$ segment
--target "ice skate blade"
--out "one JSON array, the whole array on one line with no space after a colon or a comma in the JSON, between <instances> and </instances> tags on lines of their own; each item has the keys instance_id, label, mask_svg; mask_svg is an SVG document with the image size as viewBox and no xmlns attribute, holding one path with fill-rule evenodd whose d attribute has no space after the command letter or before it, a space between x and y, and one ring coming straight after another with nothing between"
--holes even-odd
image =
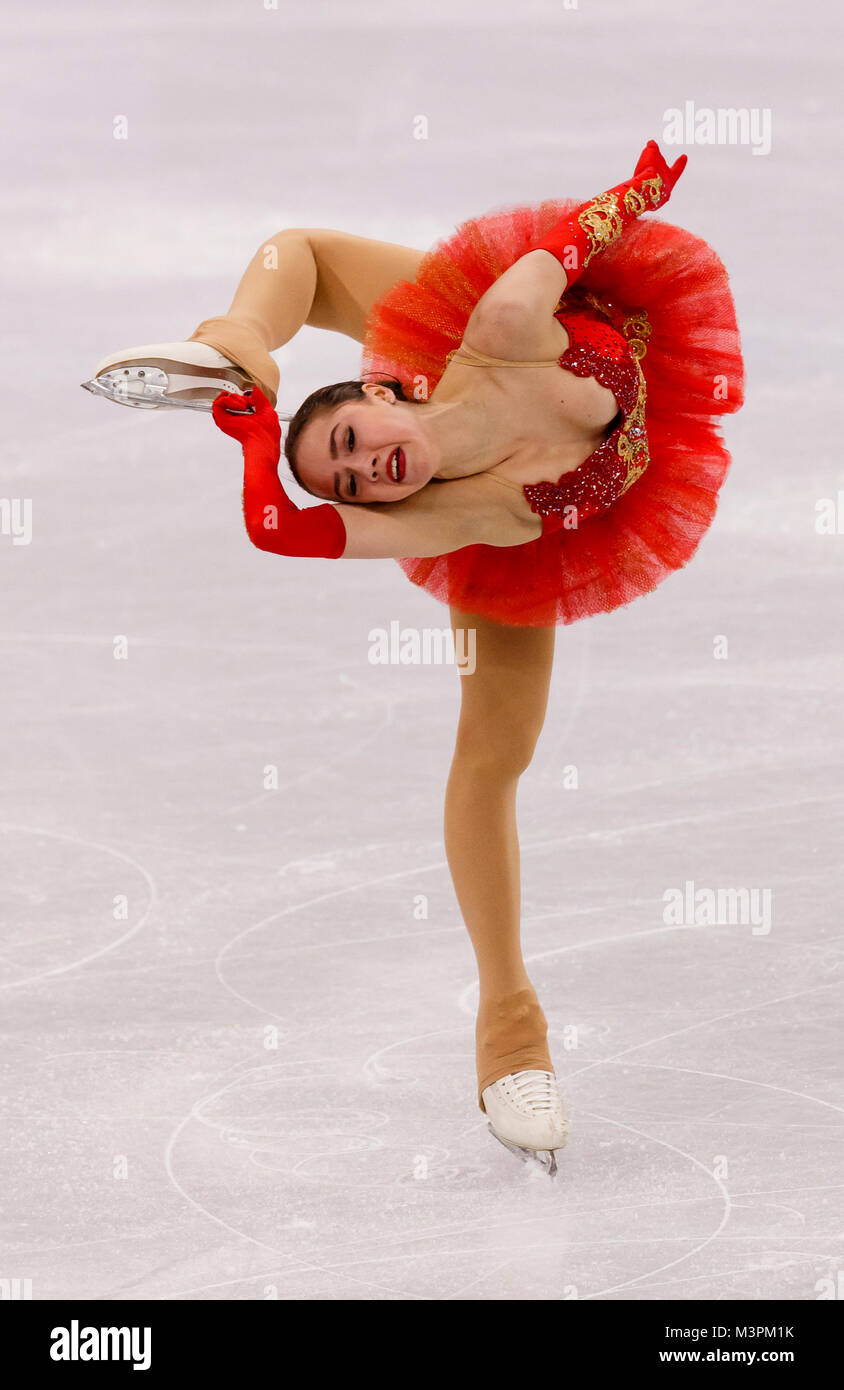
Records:
<instances>
[{"instance_id":1,"label":"ice skate blade","mask_svg":"<svg viewBox=\"0 0 844 1390\"><path fill-rule=\"evenodd\" d=\"M557 1175L556 1150L535 1150L524 1147L503 1138L496 1132L491 1123L487 1122L489 1131L498 1142L525 1162L534 1161L553 1178Z\"/></svg>"},{"instance_id":2,"label":"ice skate blade","mask_svg":"<svg viewBox=\"0 0 844 1390\"><path fill-rule=\"evenodd\" d=\"M186 409L210 412L215 398L222 392L239 394L238 386L227 380L169 374L159 367L151 365L141 365L108 370L79 385L93 394L126 406L142 409Z\"/></svg>"}]
</instances>

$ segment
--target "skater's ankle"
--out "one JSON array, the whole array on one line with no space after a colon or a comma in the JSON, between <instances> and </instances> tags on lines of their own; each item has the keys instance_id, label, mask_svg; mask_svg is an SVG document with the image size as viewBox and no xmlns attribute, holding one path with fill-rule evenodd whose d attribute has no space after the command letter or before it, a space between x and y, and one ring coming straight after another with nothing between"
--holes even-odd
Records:
<instances>
[{"instance_id":1,"label":"skater's ankle","mask_svg":"<svg viewBox=\"0 0 844 1390\"><path fill-rule=\"evenodd\" d=\"M266 331L259 322L251 318L226 315L203 320L187 340L204 343L220 352L249 376L275 406L279 382L279 370L266 345Z\"/></svg>"},{"instance_id":2,"label":"skater's ankle","mask_svg":"<svg viewBox=\"0 0 844 1390\"><path fill-rule=\"evenodd\" d=\"M485 980L480 984L479 999L479 1006L495 1006L503 1004L509 1001L518 1002L520 996L528 994L536 998L536 991L532 983L527 977L521 978L505 978L498 977L493 980Z\"/></svg>"},{"instance_id":3,"label":"skater's ankle","mask_svg":"<svg viewBox=\"0 0 844 1390\"><path fill-rule=\"evenodd\" d=\"M228 313L223 318L232 324L244 327L257 337L268 354L273 350L270 338L270 333L266 325L259 319L238 313L234 314Z\"/></svg>"}]
</instances>

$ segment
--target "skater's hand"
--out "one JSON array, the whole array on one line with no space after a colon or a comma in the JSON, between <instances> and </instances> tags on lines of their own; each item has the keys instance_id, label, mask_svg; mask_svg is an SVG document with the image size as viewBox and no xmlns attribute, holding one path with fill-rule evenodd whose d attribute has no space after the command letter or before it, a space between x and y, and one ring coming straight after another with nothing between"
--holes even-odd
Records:
<instances>
[{"instance_id":1,"label":"skater's hand","mask_svg":"<svg viewBox=\"0 0 844 1390\"><path fill-rule=\"evenodd\" d=\"M642 177L659 176L663 182L657 201L653 206L660 207L666 204L687 163L687 154L682 154L671 167L667 163L654 140L650 140L640 156L634 172L634 178Z\"/></svg>"},{"instance_id":2,"label":"skater's hand","mask_svg":"<svg viewBox=\"0 0 844 1390\"><path fill-rule=\"evenodd\" d=\"M212 403L212 413L215 423L222 431L242 444L259 439L273 446L279 455L280 449L281 428L278 415L258 386L247 388L243 395L223 391Z\"/></svg>"}]
</instances>

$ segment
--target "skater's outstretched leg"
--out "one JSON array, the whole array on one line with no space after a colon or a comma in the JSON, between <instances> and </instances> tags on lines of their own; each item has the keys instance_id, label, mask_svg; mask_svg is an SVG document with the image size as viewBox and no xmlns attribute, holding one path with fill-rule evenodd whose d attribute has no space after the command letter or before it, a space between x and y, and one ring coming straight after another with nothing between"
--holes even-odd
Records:
<instances>
[{"instance_id":1,"label":"skater's outstretched leg","mask_svg":"<svg viewBox=\"0 0 844 1390\"><path fill-rule=\"evenodd\" d=\"M331 230L294 228L277 233L262 244L248 265L227 314L203 320L188 340L122 350L100 361L86 387L125 404L208 409L220 390L240 391L254 382L275 405L280 373L270 353L290 340L305 325L329 329L363 342L366 320L373 305L400 279L414 280L423 251Z\"/></svg>"},{"instance_id":2,"label":"skater's outstretched leg","mask_svg":"<svg viewBox=\"0 0 844 1390\"><path fill-rule=\"evenodd\" d=\"M260 375L272 385L274 403L279 374L268 354L287 342L305 325L337 331L362 343L369 310L400 279L414 280L423 253L400 245L378 241L328 229L295 229L285 229L267 240L250 260L226 316L202 321L191 340L206 343L231 356L261 384Z\"/></svg>"},{"instance_id":3,"label":"skater's outstretched leg","mask_svg":"<svg viewBox=\"0 0 844 1390\"><path fill-rule=\"evenodd\" d=\"M399 279L414 280L424 252L401 245L374 240L330 229L299 228L280 231L260 247L244 273L226 318L253 326L270 351L289 341L303 324L341 333L363 343L366 320L372 307Z\"/></svg>"}]
</instances>

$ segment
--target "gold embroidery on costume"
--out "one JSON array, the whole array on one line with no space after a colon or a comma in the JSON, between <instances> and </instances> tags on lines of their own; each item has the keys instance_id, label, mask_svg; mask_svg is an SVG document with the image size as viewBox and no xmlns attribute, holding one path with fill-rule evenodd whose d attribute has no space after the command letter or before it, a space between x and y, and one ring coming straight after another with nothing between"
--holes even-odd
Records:
<instances>
[{"instance_id":1,"label":"gold embroidery on costume","mask_svg":"<svg viewBox=\"0 0 844 1390\"><path fill-rule=\"evenodd\" d=\"M622 211L619 206L618 197L614 190L600 195L578 213L578 223L587 235L589 246L581 268L585 270L593 257L620 237L624 227ZM631 187L626 190L623 200L625 211L636 218L648 208L646 193L650 198L650 205L655 208L659 206L663 185L661 176L655 175L642 181L641 191Z\"/></svg>"},{"instance_id":2,"label":"gold embroidery on costume","mask_svg":"<svg viewBox=\"0 0 844 1390\"><path fill-rule=\"evenodd\" d=\"M621 326L621 330L628 342L632 355L639 361L646 355L648 342L653 331L646 310L634 310L625 318ZM583 295L584 301L606 317L609 321L613 322L613 313L607 301L603 301L595 294L588 292ZM557 308L558 311L563 308L562 296Z\"/></svg>"},{"instance_id":3,"label":"gold embroidery on costume","mask_svg":"<svg viewBox=\"0 0 844 1390\"><path fill-rule=\"evenodd\" d=\"M632 354L639 361L646 355L648 342L651 335L652 327L645 311L636 311L623 322L622 331L627 339Z\"/></svg>"},{"instance_id":4,"label":"gold embroidery on costume","mask_svg":"<svg viewBox=\"0 0 844 1390\"><path fill-rule=\"evenodd\" d=\"M583 268L588 266L593 256L607 247L620 237L623 230L623 218L618 203L617 195L613 192L601 194L578 214L578 222L585 232L589 240L589 250L583 262Z\"/></svg>"},{"instance_id":5,"label":"gold embroidery on costume","mask_svg":"<svg viewBox=\"0 0 844 1390\"><path fill-rule=\"evenodd\" d=\"M595 294L591 292L585 292L583 296L584 301L597 311L601 313L611 322L612 316L607 302L602 300ZM561 300L559 307L564 307Z\"/></svg>"},{"instance_id":6,"label":"gold embroidery on costume","mask_svg":"<svg viewBox=\"0 0 844 1390\"><path fill-rule=\"evenodd\" d=\"M627 191L624 196L624 205L628 213L635 217L639 216L646 210L647 204L645 198L635 189L631 187Z\"/></svg>"},{"instance_id":7,"label":"gold embroidery on costume","mask_svg":"<svg viewBox=\"0 0 844 1390\"><path fill-rule=\"evenodd\" d=\"M619 496L623 495L634 482L644 473L650 461L649 449L645 425L646 382L637 358L637 368L639 379L637 398L621 429L616 446L616 450L627 471Z\"/></svg>"},{"instance_id":8,"label":"gold embroidery on costume","mask_svg":"<svg viewBox=\"0 0 844 1390\"><path fill-rule=\"evenodd\" d=\"M658 207L663 187L663 181L660 175L656 175L643 181L642 186L643 193L647 189L650 195L652 207Z\"/></svg>"},{"instance_id":9,"label":"gold embroidery on costume","mask_svg":"<svg viewBox=\"0 0 844 1390\"><path fill-rule=\"evenodd\" d=\"M636 361L638 384L636 401L626 418L616 441L616 452L627 471L619 496L623 494L644 473L650 461L645 419L647 390L645 378L640 363L646 354L652 328L647 312L640 309L629 312L621 324L621 330ZM615 316L611 304L590 291L581 296L587 304L612 322ZM562 307L562 296L558 309Z\"/></svg>"}]
</instances>

